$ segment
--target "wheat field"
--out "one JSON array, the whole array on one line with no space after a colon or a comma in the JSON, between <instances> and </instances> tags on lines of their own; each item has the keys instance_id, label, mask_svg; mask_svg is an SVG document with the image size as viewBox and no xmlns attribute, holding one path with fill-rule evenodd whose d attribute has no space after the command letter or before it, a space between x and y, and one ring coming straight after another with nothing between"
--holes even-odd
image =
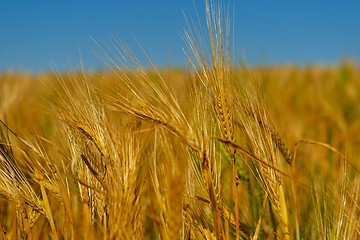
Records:
<instances>
[{"instance_id":1,"label":"wheat field","mask_svg":"<svg viewBox=\"0 0 360 240\"><path fill-rule=\"evenodd\" d=\"M154 67L144 69L124 43L117 39L112 39L108 47L96 43L96 54L110 68L107 72L82 71L63 73L51 72L36 75L6 72L0 75L0 218L2 239L298 239L360 239L360 149L360 68L352 61L344 61L337 66L285 66L259 67L235 66L231 64L229 25L219 5L206 2L206 15L207 29L199 29L190 23L183 36L188 45L187 55L192 69L158 69Z\"/></svg>"}]
</instances>

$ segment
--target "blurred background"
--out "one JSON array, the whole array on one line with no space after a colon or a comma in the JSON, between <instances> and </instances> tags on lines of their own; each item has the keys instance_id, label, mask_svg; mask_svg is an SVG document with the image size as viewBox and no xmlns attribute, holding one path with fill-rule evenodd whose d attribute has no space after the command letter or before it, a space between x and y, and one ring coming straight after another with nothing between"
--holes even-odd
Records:
<instances>
[{"instance_id":1,"label":"blurred background","mask_svg":"<svg viewBox=\"0 0 360 240\"><path fill-rule=\"evenodd\" d=\"M90 51L95 42L108 42L108 38L115 35L128 44L141 61L142 55L138 47L138 42L149 55L153 63L160 67L187 67L188 63L182 48L186 45L180 35L187 26L184 15L197 21L197 14L204 25L205 12L203 0L165 1L166 0L100 1L12 1L0 0L0 72L9 71L23 71L37 73L48 71L55 68L60 71L79 68L81 60L86 69L105 70L105 65ZM313 64L334 65L345 59L360 62L360 1L299 1L295 2L281 1L252 1L222 0L232 19L233 28L234 64L246 63L251 66L264 64L269 65L295 64L301 66Z\"/></svg>"}]
</instances>

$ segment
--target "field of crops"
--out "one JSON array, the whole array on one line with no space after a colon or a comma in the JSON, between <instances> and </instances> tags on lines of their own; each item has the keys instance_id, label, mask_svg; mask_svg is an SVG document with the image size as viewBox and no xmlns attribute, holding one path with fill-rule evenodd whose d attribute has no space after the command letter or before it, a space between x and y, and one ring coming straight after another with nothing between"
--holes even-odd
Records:
<instances>
[{"instance_id":1,"label":"field of crops","mask_svg":"<svg viewBox=\"0 0 360 240\"><path fill-rule=\"evenodd\" d=\"M125 53L118 58L102 51L114 51L99 48L99 55L112 68L108 72L84 71L80 72L32 74L4 72L0 76L0 217L2 239L236 239L360 239L360 68L352 61L345 61L337 66L309 66L235 67L230 65L227 39L221 37L221 20L209 9L208 14L210 44L207 48L202 45L198 35L189 30L184 36L189 41L189 59L196 70L174 69L142 69L125 47L121 45L115 49ZM116 60L126 59L125 65Z\"/></svg>"},{"instance_id":2,"label":"field of crops","mask_svg":"<svg viewBox=\"0 0 360 240\"><path fill-rule=\"evenodd\" d=\"M225 95L230 104L223 110L218 109L220 103L212 98L213 90L200 85L197 75L182 70L170 69L159 71L162 78L153 72L141 73L133 71L126 74L136 92L132 92L124 86L124 73L87 73L32 75L3 73L0 80L1 98L1 222L3 234L11 238L17 236L39 238L56 234L67 238L107 236L129 239L133 237L153 239L157 237L173 239L176 235L185 238L211 238L217 234L232 238L236 235L236 219L238 219L241 236L245 238L258 234L260 238L272 238L284 234L283 209L287 214L287 223L291 238L325 238L356 239L359 235L359 131L360 69L348 62L336 67L312 67L298 68L293 66L250 69L243 68L231 69L231 89ZM285 198L283 207L280 196ZM226 117L217 117L220 112Z\"/></svg>"}]
</instances>

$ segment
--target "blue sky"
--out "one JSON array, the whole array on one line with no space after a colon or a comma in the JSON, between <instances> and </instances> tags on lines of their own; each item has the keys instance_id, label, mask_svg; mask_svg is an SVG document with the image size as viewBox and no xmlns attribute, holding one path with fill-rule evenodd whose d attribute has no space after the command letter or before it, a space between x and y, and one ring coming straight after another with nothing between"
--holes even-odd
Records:
<instances>
[{"instance_id":1,"label":"blue sky","mask_svg":"<svg viewBox=\"0 0 360 240\"><path fill-rule=\"evenodd\" d=\"M6 70L40 72L56 67L60 70L79 67L81 58L86 68L103 69L105 65L90 51L90 46L95 46L92 38L98 41L106 41L109 36L115 33L138 54L136 39L150 56L155 64L161 67L169 65L176 66L188 66L187 60L181 48L186 45L181 37L181 33L186 26L183 11L187 16L196 18L195 4L200 17L204 19L204 0L168 0L76 1L34 1L0 0L0 72ZM244 61L250 65L263 64L286 64L290 63L302 65L311 64L336 64L342 59L353 59L360 63L360 1L319 1L304 0L300 1L270 0L255 1L235 0L223 0L224 6L230 6L235 33L234 43L235 63Z\"/></svg>"}]
</instances>

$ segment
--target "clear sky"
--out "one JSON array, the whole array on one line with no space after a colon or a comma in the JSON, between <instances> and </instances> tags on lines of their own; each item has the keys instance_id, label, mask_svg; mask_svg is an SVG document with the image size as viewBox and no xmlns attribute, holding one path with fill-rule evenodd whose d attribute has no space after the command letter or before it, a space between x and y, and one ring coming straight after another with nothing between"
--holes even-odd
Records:
<instances>
[{"instance_id":1,"label":"clear sky","mask_svg":"<svg viewBox=\"0 0 360 240\"><path fill-rule=\"evenodd\" d=\"M95 46L92 38L98 41L105 40L114 33L137 52L136 39L151 57L154 63L161 67L169 65L176 66L187 66L187 61L182 51L185 44L180 36L186 25L183 13L196 19L195 4L200 17L204 19L204 0L144 0L90 1L71 0L53 1L47 0L40 1L0 0L0 72L6 70L39 72L48 70L55 66L61 70L78 67L82 58L85 67L95 69L104 69L104 64L90 51L90 46ZM237 63L244 61L249 64L284 64L291 63L303 65L315 63L324 64L336 64L342 59L353 59L360 63L360 1L345 0L341 1L309 0L294 1L276 0L222 0L225 6L230 7L235 32L234 45L235 59Z\"/></svg>"}]
</instances>

